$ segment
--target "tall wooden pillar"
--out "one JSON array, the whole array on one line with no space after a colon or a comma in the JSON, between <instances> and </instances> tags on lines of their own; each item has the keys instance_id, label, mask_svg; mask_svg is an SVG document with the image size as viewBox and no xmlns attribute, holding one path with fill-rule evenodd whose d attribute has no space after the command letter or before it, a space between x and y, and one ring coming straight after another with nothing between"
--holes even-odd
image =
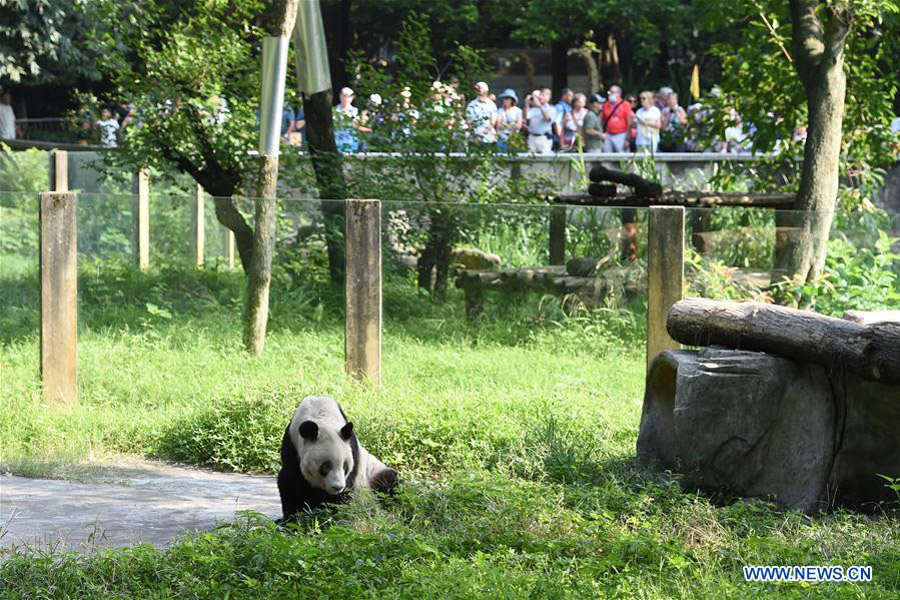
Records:
<instances>
[{"instance_id":1,"label":"tall wooden pillar","mask_svg":"<svg viewBox=\"0 0 900 600\"><path fill-rule=\"evenodd\" d=\"M233 269L235 265L235 239L233 231L224 226L220 226L222 242L222 248L223 254L227 268Z\"/></svg>"},{"instance_id":2,"label":"tall wooden pillar","mask_svg":"<svg viewBox=\"0 0 900 600\"><path fill-rule=\"evenodd\" d=\"M556 206L551 208L550 213L549 248L549 265L565 265L566 231L566 206Z\"/></svg>"},{"instance_id":3,"label":"tall wooden pillar","mask_svg":"<svg viewBox=\"0 0 900 600\"><path fill-rule=\"evenodd\" d=\"M40 356L44 401L72 403L77 399L76 375L77 366L77 202L75 193L65 192L49 192L40 194L39 218L40 222Z\"/></svg>"},{"instance_id":4,"label":"tall wooden pillar","mask_svg":"<svg viewBox=\"0 0 900 600\"><path fill-rule=\"evenodd\" d=\"M345 370L352 377L378 384L381 379L382 291L381 242L381 204L379 200L345 200L345 241L346 263L345 286Z\"/></svg>"},{"instance_id":5,"label":"tall wooden pillar","mask_svg":"<svg viewBox=\"0 0 900 600\"><path fill-rule=\"evenodd\" d=\"M666 329L666 320L671 306L682 299L684 280L684 255L685 211L683 206L654 206L649 208L648 243L648 316L647 365L661 350L676 349L682 347L670 337Z\"/></svg>"},{"instance_id":6,"label":"tall wooden pillar","mask_svg":"<svg viewBox=\"0 0 900 600\"><path fill-rule=\"evenodd\" d=\"M192 251L194 263L200 268L204 265L205 243L205 194L203 188L197 183L192 204Z\"/></svg>"},{"instance_id":7,"label":"tall wooden pillar","mask_svg":"<svg viewBox=\"0 0 900 600\"><path fill-rule=\"evenodd\" d=\"M67 151L61 150L54 150L50 152L49 158L50 190L57 192L65 192L69 190L68 179L68 155Z\"/></svg>"},{"instance_id":8,"label":"tall wooden pillar","mask_svg":"<svg viewBox=\"0 0 900 600\"><path fill-rule=\"evenodd\" d=\"M149 226L149 203L150 189L149 170L142 167L134 177L132 203L133 245L135 264L140 270L146 270L149 266L150 253L149 246L150 241Z\"/></svg>"}]
</instances>

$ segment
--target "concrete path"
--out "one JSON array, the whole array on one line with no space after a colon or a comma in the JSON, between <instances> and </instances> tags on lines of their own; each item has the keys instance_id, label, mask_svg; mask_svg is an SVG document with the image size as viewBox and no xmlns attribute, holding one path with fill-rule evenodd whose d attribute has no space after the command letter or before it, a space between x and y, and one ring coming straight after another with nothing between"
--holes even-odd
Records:
<instances>
[{"instance_id":1,"label":"concrete path","mask_svg":"<svg viewBox=\"0 0 900 600\"><path fill-rule=\"evenodd\" d=\"M0 476L0 561L4 551L26 544L32 547L53 547L80 550L95 548L129 546L144 542L159 546L168 545L187 529L207 530L219 522L233 520L235 511L250 510L275 518L282 516L275 478L224 473L163 463L139 461L98 469L89 482L27 478L15 476Z\"/></svg>"}]
</instances>

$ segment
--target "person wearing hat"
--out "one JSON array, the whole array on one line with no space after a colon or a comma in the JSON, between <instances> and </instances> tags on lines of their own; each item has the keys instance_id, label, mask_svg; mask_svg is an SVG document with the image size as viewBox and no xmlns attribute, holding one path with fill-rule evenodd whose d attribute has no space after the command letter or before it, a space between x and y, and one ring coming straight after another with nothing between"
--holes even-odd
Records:
<instances>
[{"instance_id":1,"label":"person wearing hat","mask_svg":"<svg viewBox=\"0 0 900 600\"><path fill-rule=\"evenodd\" d=\"M478 95L466 107L466 118L477 140L484 143L495 143L497 135L495 127L497 123L497 106L490 98L488 85L484 82L477 82L474 87Z\"/></svg>"},{"instance_id":2,"label":"person wearing hat","mask_svg":"<svg viewBox=\"0 0 900 600\"><path fill-rule=\"evenodd\" d=\"M602 152L604 140L606 136L603 130L601 116L604 100L600 95L595 93L590 96L588 100L588 112L585 114L582 125L584 144L584 152L589 153Z\"/></svg>"},{"instance_id":3,"label":"person wearing hat","mask_svg":"<svg viewBox=\"0 0 900 600\"><path fill-rule=\"evenodd\" d=\"M357 124L358 110L352 103L355 95L353 90L348 87L341 88L339 103L335 108L335 126L334 133L335 141L338 151L343 152L354 152L358 150Z\"/></svg>"},{"instance_id":4,"label":"person wearing hat","mask_svg":"<svg viewBox=\"0 0 900 600\"><path fill-rule=\"evenodd\" d=\"M514 90L508 88L501 93L498 98L501 102L501 106L498 110L497 117L497 127L498 137L497 142L498 148L502 151L509 151L509 143L512 135L521 130L523 122L523 112L517 105L518 99Z\"/></svg>"}]
</instances>

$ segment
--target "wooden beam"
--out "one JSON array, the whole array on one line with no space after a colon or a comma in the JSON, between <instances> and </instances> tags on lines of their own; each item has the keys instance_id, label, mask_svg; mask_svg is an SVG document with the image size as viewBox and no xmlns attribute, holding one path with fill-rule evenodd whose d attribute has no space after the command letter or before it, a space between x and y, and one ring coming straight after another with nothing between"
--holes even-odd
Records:
<instances>
[{"instance_id":1,"label":"wooden beam","mask_svg":"<svg viewBox=\"0 0 900 600\"><path fill-rule=\"evenodd\" d=\"M49 153L49 158L50 190L56 192L65 192L69 190L68 179L68 153L64 150L55 150Z\"/></svg>"},{"instance_id":2,"label":"wooden beam","mask_svg":"<svg viewBox=\"0 0 900 600\"><path fill-rule=\"evenodd\" d=\"M40 194L39 218L40 222L40 307L41 320L40 337L40 359L44 401L72 403L77 400L76 376L77 372L77 208L76 194L67 192L50 192Z\"/></svg>"},{"instance_id":3,"label":"wooden beam","mask_svg":"<svg viewBox=\"0 0 900 600\"><path fill-rule=\"evenodd\" d=\"M191 220L192 226L192 251L194 263L198 267L204 266L205 242L205 193L201 185L197 184L195 188L195 193L192 202Z\"/></svg>"},{"instance_id":4,"label":"wooden beam","mask_svg":"<svg viewBox=\"0 0 900 600\"><path fill-rule=\"evenodd\" d=\"M149 228L149 203L150 189L149 170L144 168L135 173L133 184L132 209L133 237L133 252L136 266L141 270L149 269L150 256L149 245L150 241Z\"/></svg>"},{"instance_id":5,"label":"wooden beam","mask_svg":"<svg viewBox=\"0 0 900 600\"><path fill-rule=\"evenodd\" d=\"M659 352L668 349L680 349L680 345L670 337L666 329L666 321L670 308L682 298L684 279L684 258L685 208L680 207L649 207L648 246L648 309L647 366Z\"/></svg>"},{"instance_id":6,"label":"wooden beam","mask_svg":"<svg viewBox=\"0 0 900 600\"><path fill-rule=\"evenodd\" d=\"M382 292L381 239L381 204L379 200L354 200L345 200L345 260L346 264L345 287L345 367L348 375L379 385L381 378Z\"/></svg>"}]
</instances>

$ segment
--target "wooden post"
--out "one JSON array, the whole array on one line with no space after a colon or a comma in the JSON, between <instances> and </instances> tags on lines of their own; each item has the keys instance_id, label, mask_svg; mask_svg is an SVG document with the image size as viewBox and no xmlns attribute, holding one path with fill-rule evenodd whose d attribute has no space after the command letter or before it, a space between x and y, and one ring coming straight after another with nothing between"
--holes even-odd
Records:
<instances>
[{"instance_id":1,"label":"wooden post","mask_svg":"<svg viewBox=\"0 0 900 600\"><path fill-rule=\"evenodd\" d=\"M231 230L224 226L220 226L223 246L223 253L227 267L228 269L233 269L235 265L235 239L234 234Z\"/></svg>"},{"instance_id":2,"label":"wooden post","mask_svg":"<svg viewBox=\"0 0 900 600\"><path fill-rule=\"evenodd\" d=\"M149 199L150 191L149 170L142 167L134 177L133 187L132 208L133 238L133 248L136 266L141 270L146 270L149 266Z\"/></svg>"},{"instance_id":3,"label":"wooden post","mask_svg":"<svg viewBox=\"0 0 900 600\"><path fill-rule=\"evenodd\" d=\"M682 299L684 276L684 255L685 211L683 206L655 206L649 208L648 247L648 318L647 365L661 350L676 349L682 347L670 337L666 329L666 322L669 310L676 302Z\"/></svg>"},{"instance_id":4,"label":"wooden post","mask_svg":"<svg viewBox=\"0 0 900 600\"><path fill-rule=\"evenodd\" d=\"M192 205L192 248L195 265L201 268L204 264L205 240L205 197L203 188L197 183L194 198Z\"/></svg>"},{"instance_id":5,"label":"wooden post","mask_svg":"<svg viewBox=\"0 0 900 600\"><path fill-rule=\"evenodd\" d=\"M49 157L50 162L49 166L50 180L50 190L57 192L65 192L69 190L68 181L68 155L67 151L61 150L52 150Z\"/></svg>"},{"instance_id":6,"label":"wooden post","mask_svg":"<svg viewBox=\"0 0 900 600\"><path fill-rule=\"evenodd\" d=\"M354 200L345 200L345 258L346 264L345 287L345 371L354 378L367 380L375 384L380 384L382 319L381 214L380 200Z\"/></svg>"},{"instance_id":7,"label":"wooden post","mask_svg":"<svg viewBox=\"0 0 900 600\"><path fill-rule=\"evenodd\" d=\"M566 231L566 206L556 206L551 208L550 215L549 250L549 265L565 265Z\"/></svg>"},{"instance_id":8,"label":"wooden post","mask_svg":"<svg viewBox=\"0 0 900 600\"><path fill-rule=\"evenodd\" d=\"M40 222L40 304L41 320L40 339L43 397L45 401L71 403L77 400L76 376L77 366L77 251L76 194L66 192L49 192L40 194L39 218Z\"/></svg>"}]
</instances>

